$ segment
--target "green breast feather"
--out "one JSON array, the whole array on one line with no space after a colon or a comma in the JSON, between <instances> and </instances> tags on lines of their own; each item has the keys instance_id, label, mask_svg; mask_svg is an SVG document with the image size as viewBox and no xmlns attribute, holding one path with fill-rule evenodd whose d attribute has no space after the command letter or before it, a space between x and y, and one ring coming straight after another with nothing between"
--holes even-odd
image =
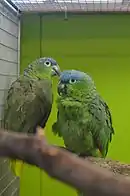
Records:
<instances>
[{"instance_id":1,"label":"green breast feather","mask_svg":"<svg viewBox=\"0 0 130 196\"><path fill-rule=\"evenodd\" d=\"M89 152L94 150L98 148L104 157L107 154L109 143L111 140L113 132L113 128L111 122L111 116L107 105L97 96L97 101L96 99L87 105L87 104L78 103L76 102L72 104L69 105L69 101L62 100L61 99L59 104L58 105L58 110L57 121L53 126L53 132L61 137L63 137L65 145L67 148L79 154L85 154L83 153L89 154Z\"/></svg>"},{"instance_id":2,"label":"green breast feather","mask_svg":"<svg viewBox=\"0 0 130 196\"><path fill-rule=\"evenodd\" d=\"M7 99L5 104L4 117L4 121L6 128L7 128L14 131L19 132L25 131L29 133L33 133L34 132L37 125L41 125L44 126L50 113L52 105L52 98L51 81L45 80L38 81L34 80L30 80L30 79L23 76L21 76L18 80L13 83L8 93Z\"/></svg>"}]
</instances>

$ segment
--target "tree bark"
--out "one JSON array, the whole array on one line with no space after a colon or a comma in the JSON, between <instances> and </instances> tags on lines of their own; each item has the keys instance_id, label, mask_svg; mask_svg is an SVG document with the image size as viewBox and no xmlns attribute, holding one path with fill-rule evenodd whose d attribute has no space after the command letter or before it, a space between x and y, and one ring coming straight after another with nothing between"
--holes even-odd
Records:
<instances>
[{"instance_id":1,"label":"tree bark","mask_svg":"<svg viewBox=\"0 0 130 196\"><path fill-rule=\"evenodd\" d=\"M130 196L130 179L129 181L130 173L130 165L122 164L117 161L114 161L105 159L88 157L86 160L82 159L71 153L56 146L48 144L43 133L43 129L39 128L36 136L29 135L23 134L19 134L2 130L0 132L0 157L6 157L23 160L23 161L36 166L46 171L50 176L59 180L83 192L85 194L83 195L92 196Z\"/></svg>"}]
</instances>

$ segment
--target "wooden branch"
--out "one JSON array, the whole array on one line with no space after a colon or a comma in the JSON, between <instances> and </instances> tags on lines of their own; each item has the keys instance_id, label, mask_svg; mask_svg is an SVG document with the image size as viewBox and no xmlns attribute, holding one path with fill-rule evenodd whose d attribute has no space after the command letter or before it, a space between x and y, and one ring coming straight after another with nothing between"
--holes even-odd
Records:
<instances>
[{"instance_id":1,"label":"wooden branch","mask_svg":"<svg viewBox=\"0 0 130 196\"><path fill-rule=\"evenodd\" d=\"M96 158L92 157L89 157L85 159L87 160L95 164L96 164L102 168L106 168L109 171L113 172L113 175L123 175L126 179L130 180L130 164L120 163L122 162L112 160L110 159Z\"/></svg>"},{"instance_id":2,"label":"wooden branch","mask_svg":"<svg viewBox=\"0 0 130 196\"><path fill-rule=\"evenodd\" d=\"M85 160L80 158L73 154L59 148L55 146L49 145L45 139L44 135L42 134L43 130L42 131L39 127L37 136L29 136L22 134L11 133L3 130L0 131L0 156L19 159L45 170L50 176L70 185L82 191L83 191L84 195L91 196L130 196L130 180L121 175L116 175L112 172L111 172L106 169L100 167L102 167L106 167L113 171L117 167L117 173L128 174L129 176L130 169L130 165L122 165L117 162L113 161L109 161L102 159L90 158L90 157ZM98 164L101 166L94 165L94 163Z\"/></svg>"}]
</instances>

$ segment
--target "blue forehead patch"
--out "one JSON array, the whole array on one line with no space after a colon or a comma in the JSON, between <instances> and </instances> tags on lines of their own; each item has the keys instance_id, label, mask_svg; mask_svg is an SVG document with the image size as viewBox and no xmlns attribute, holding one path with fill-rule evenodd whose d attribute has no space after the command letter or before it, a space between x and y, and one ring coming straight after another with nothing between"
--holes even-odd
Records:
<instances>
[{"instance_id":1,"label":"blue forehead patch","mask_svg":"<svg viewBox=\"0 0 130 196\"><path fill-rule=\"evenodd\" d=\"M60 77L60 81L62 82L66 82L70 80L71 79L77 80L81 80L87 76L87 74L83 72L76 70L66 70L62 72Z\"/></svg>"}]
</instances>

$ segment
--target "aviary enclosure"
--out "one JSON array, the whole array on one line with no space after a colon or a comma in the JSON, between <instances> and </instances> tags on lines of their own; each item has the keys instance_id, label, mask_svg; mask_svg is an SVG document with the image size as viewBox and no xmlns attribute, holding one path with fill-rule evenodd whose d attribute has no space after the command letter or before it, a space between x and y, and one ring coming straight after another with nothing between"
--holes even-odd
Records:
<instances>
[{"instance_id":1,"label":"aviary enclosure","mask_svg":"<svg viewBox=\"0 0 130 196\"><path fill-rule=\"evenodd\" d=\"M100 93L108 103L112 113L114 126L116 134L110 147L108 157L125 162L130 162L129 152L130 138L129 112L130 110L130 13L130 5L128 0L104 1L88 0L54 1L48 0L44 1L38 0L1 0L0 3L0 110L3 106L4 92L8 89L8 84L15 80L27 65L27 64L41 56L50 56L56 59L62 69L78 69L89 73L94 79ZM40 186L39 171L37 168L26 165L22 177L20 189L20 196L26 196L30 195L33 196L40 195ZM8 162L2 159L0 163L0 196L8 196L19 195L19 180L12 175L8 169ZM43 172L42 181L42 195L48 196L52 195L61 195L76 196L76 191L63 184L51 179ZM54 103L51 115L47 124L46 131L47 137L50 142L59 145L63 145L63 141L56 137L51 132L51 126L56 118L56 104ZM53 90L56 92L56 80L54 80ZM57 94L55 92L55 99Z\"/></svg>"}]
</instances>

